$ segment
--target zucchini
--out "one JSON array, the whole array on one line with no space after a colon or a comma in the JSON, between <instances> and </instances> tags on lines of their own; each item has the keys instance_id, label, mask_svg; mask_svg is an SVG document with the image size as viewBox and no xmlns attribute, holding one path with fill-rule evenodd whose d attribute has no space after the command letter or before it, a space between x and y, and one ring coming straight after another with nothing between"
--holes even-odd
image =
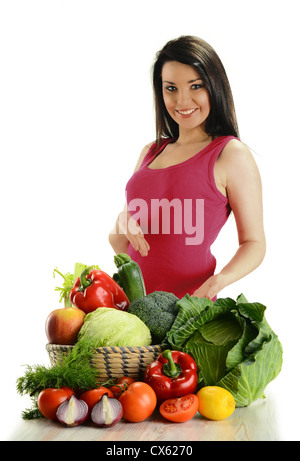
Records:
<instances>
[{"instance_id":1,"label":"zucchini","mask_svg":"<svg viewBox=\"0 0 300 461\"><path fill-rule=\"evenodd\" d=\"M146 291L143 276L139 265L134 261L130 258L130 256L124 253L120 253L114 256L114 262L118 270L117 274L113 275L114 280L121 286L128 298L130 302L138 298L140 298L146 295Z\"/></svg>"}]
</instances>

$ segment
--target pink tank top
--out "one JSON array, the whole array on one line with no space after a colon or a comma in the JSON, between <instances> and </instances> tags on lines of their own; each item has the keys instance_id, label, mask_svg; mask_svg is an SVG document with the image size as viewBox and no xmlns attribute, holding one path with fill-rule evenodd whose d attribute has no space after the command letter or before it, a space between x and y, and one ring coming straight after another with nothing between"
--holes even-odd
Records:
<instances>
[{"instance_id":1,"label":"pink tank top","mask_svg":"<svg viewBox=\"0 0 300 461\"><path fill-rule=\"evenodd\" d=\"M126 196L129 212L134 219L138 222L150 246L147 257L143 257L129 244L128 255L139 264L144 278L147 294L156 291L165 291L173 293L180 298L189 292L190 296L215 272L216 260L211 251L211 246L228 218L230 211L228 199L217 189L214 178L214 165L223 148L234 136L223 136L216 139L191 158L179 164L160 169L152 169L147 167L172 139L168 139L163 142L158 153L154 153L155 144L151 146L140 167L129 180L126 186Z\"/></svg>"}]
</instances>

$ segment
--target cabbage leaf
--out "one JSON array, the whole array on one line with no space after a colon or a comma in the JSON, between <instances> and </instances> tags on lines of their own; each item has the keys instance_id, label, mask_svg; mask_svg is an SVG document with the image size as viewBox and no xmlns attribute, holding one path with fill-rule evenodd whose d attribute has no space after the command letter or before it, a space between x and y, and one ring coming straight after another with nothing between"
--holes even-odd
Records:
<instances>
[{"instance_id":1,"label":"cabbage leaf","mask_svg":"<svg viewBox=\"0 0 300 461\"><path fill-rule=\"evenodd\" d=\"M191 355L197 363L198 371L198 381L200 386L217 385L225 388L234 396L237 407L247 406L257 399L264 396L264 391L267 385L280 373L282 365L282 346L278 338L265 319L265 306L257 302L249 303L243 294L239 295L236 301L230 298L220 298L213 302L204 298L192 297L188 294L177 302L179 312L170 330L166 336L165 345L176 350L181 350Z\"/></svg>"}]
</instances>

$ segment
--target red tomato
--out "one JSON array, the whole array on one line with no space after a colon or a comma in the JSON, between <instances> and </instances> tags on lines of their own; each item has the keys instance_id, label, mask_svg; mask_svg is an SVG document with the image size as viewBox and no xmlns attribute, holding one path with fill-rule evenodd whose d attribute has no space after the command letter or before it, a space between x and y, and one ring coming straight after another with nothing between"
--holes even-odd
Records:
<instances>
[{"instance_id":1,"label":"red tomato","mask_svg":"<svg viewBox=\"0 0 300 461\"><path fill-rule=\"evenodd\" d=\"M105 387L101 387L93 389L84 392L81 394L80 399L86 402L88 406L89 412L89 416L91 412L96 403L98 403L101 398L104 394L107 394L109 398L110 397L114 397L114 396L110 389L109 389Z\"/></svg>"},{"instance_id":2,"label":"red tomato","mask_svg":"<svg viewBox=\"0 0 300 461\"><path fill-rule=\"evenodd\" d=\"M111 386L110 389L113 393L115 398L119 399L120 395L125 391L128 389L129 385L136 381L136 380L131 377L125 376L119 378L115 385Z\"/></svg>"},{"instance_id":3,"label":"red tomato","mask_svg":"<svg viewBox=\"0 0 300 461\"><path fill-rule=\"evenodd\" d=\"M167 419L174 422L185 422L189 420L194 417L198 410L198 399L197 395L193 394L188 394L179 398L169 399L165 401L160 405L159 410L162 416Z\"/></svg>"},{"instance_id":4,"label":"red tomato","mask_svg":"<svg viewBox=\"0 0 300 461\"><path fill-rule=\"evenodd\" d=\"M152 388L146 383L137 381L129 385L128 389L122 393L119 399L123 407L123 418L128 421L133 422L138 422L143 421L149 417L153 412L156 406L157 402L156 394Z\"/></svg>"},{"instance_id":5,"label":"red tomato","mask_svg":"<svg viewBox=\"0 0 300 461\"><path fill-rule=\"evenodd\" d=\"M69 387L62 387L60 388L48 388L43 390L39 393L37 403L38 403L38 407L43 416L49 419L53 420L57 420L56 415L57 410L60 405L71 397L71 395L76 393Z\"/></svg>"}]
</instances>

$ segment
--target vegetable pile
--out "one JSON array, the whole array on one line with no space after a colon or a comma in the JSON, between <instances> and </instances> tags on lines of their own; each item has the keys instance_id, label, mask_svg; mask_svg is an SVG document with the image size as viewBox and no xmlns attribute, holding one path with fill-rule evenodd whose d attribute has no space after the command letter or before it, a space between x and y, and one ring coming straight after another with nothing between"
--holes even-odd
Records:
<instances>
[{"instance_id":1,"label":"vegetable pile","mask_svg":"<svg viewBox=\"0 0 300 461\"><path fill-rule=\"evenodd\" d=\"M208 419L219 420L229 417L237 407L247 406L257 399L263 397L267 385L280 373L282 364L282 347L278 338L265 319L265 306L257 302L249 303L242 293L236 301L230 298L220 298L213 302L205 298L199 298L186 295L180 300L172 293L160 291L146 294L144 280L139 266L126 255L122 253L113 258L118 271L111 277L98 267L75 263L74 273L63 274L56 268L53 272L64 278L63 286L55 289L60 292L60 302L64 302L64 307L50 312L46 320L46 335L50 344L74 345L70 352L61 358L56 365L48 367L41 365L27 366L25 374L17 380L17 392L22 395L27 394L32 398L32 407L22 413L24 419L44 417L71 427L91 421L98 427L111 427L123 419L132 422L139 422L149 418L156 408L163 418L175 422L184 422L198 415ZM160 343L165 349L147 368L141 381L125 375L102 383L100 372L92 366L91 361L95 348L109 346L123 347L147 346Z\"/></svg>"}]
</instances>

